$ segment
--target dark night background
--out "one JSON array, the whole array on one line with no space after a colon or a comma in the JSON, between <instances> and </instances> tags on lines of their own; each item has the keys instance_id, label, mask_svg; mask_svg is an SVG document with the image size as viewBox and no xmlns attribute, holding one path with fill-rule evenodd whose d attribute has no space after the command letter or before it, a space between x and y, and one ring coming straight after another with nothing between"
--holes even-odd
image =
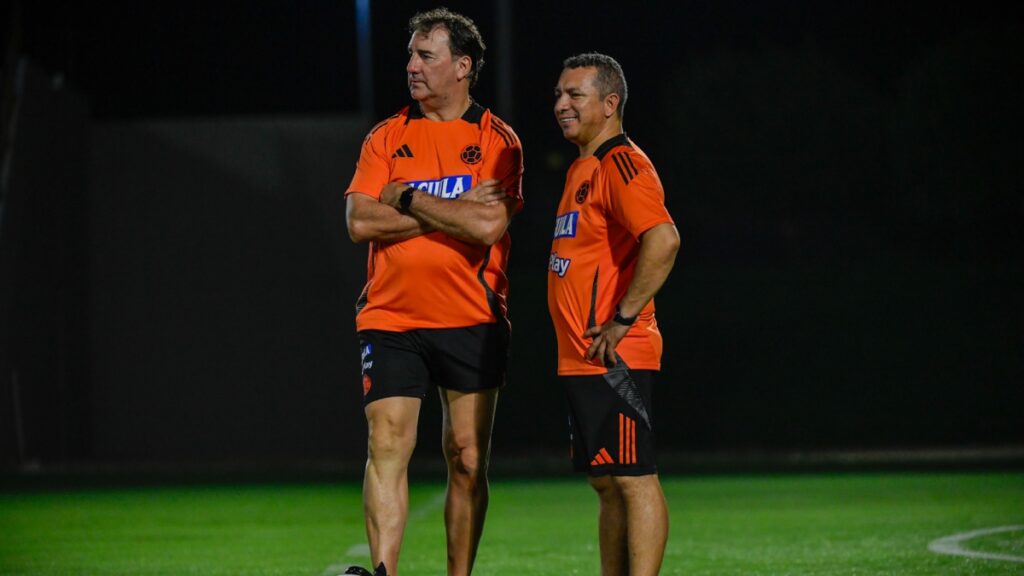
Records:
<instances>
[{"instance_id":1,"label":"dark night background","mask_svg":"<svg viewBox=\"0 0 1024 576\"><path fill-rule=\"evenodd\" d=\"M576 0L553 3L509 2L512 14L498 22L499 2L447 2L476 20L490 47L475 97L514 125L524 144L526 209L512 224L513 367L498 410L494 463L565 454L565 416L554 374L554 341L544 298L551 225L565 169L575 153L552 121L552 91L563 57L592 49L620 60L630 87L624 127L658 167L684 243L675 271L656 300L666 348L655 408L665 455L1020 447L1024 442L1024 255L1022 8L993 3L687 2L661 7ZM366 129L405 104L406 21L429 3L393 2L372 4L373 104L369 116L361 107L354 2L217 2L90 6L50 0L24 3L4 21L3 139L8 168L0 226L0 467L94 463L360 463L366 450L352 307L365 278L365 247L352 245L344 229L344 192ZM439 459L437 401L425 403L418 457ZM500 26L511 39L504 54ZM503 71L511 89L498 89Z\"/></svg>"}]
</instances>

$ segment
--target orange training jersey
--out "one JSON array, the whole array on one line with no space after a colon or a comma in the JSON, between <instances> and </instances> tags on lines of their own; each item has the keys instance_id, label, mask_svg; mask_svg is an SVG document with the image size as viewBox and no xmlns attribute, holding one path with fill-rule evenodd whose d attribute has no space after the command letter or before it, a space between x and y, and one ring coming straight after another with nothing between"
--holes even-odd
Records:
<instances>
[{"instance_id":1,"label":"orange training jersey","mask_svg":"<svg viewBox=\"0 0 1024 576\"><path fill-rule=\"evenodd\" d=\"M548 305L558 340L558 375L588 375L608 372L598 357L588 362L584 356L593 339L582 336L589 327L605 323L614 316L616 306L625 295L634 274L639 248L639 235L656 225L673 222L664 205L664 189L649 158L621 133L603 143L591 157L577 159L569 168L562 197L558 207L549 264L548 289ZM625 337L619 343L616 350L629 368L659 370L663 342L654 317L653 299L643 310Z\"/></svg>"},{"instance_id":2,"label":"orange training jersey","mask_svg":"<svg viewBox=\"0 0 1024 576\"><path fill-rule=\"evenodd\" d=\"M438 231L397 242L371 242L369 250L367 282L357 304L357 330L374 329L400 331L422 328L455 328L507 320L507 261L511 241L507 231L493 247L465 243ZM345 194L360 193L378 199L383 186L391 182L404 182L437 197L453 201L484 179L497 179L522 208L521 179L523 168L520 140L508 125L474 102L460 119L441 122L425 118L415 103L376 125L365 139L352 181Z\"/></svg>"}]
</instances>

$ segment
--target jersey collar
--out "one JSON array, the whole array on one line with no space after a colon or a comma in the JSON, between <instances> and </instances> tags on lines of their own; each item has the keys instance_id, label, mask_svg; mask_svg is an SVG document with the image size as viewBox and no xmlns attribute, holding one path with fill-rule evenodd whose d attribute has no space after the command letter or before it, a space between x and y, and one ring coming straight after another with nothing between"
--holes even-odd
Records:
<instances>
[{"instance_id":1,"label":"jersey collar","mask_svg":"<svg viewBox=\"0 0 1024 576\"><path fill-rule=\"evenodd\" d=\"M595 150L594 155L600 161L614 147L619 145L632 146L624 132L610 138L604 142Z\"/></svg>"},{"instance_id":2,"label":"jersey collar","mask_svg":"<svg viewBox=\"0 0 1024 576\"><path fill-rule=\"evenodd\" d=\"M473 99L470 106L462 116L461 119L470 123L480 124L485 110L485 109ZM413 101L409 106L406 122L407 125L412 120L425 118L417 101Z\"/></svg>"}]
</instances>

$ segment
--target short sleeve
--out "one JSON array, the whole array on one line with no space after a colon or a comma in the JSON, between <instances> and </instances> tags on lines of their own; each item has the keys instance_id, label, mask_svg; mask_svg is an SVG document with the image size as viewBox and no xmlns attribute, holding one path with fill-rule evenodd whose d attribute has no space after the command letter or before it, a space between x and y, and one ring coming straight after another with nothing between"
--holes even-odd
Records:
<instances>
[{"instance_id":1,"label":"short sleeve","mask_svg":"<svg viewBox=\"0 0 1024 576\"><path fill-rule=\"evenodd\" d=\"M607 204L611 217L627 229L634 237L639 238L643 233L659 224L674 222L664 204L664 190L655 169L645 157L625 151L617 151L608 155L601 164L608 182L608 193Z\"/></svg>"},{"instance_id":2,"label":"short sleeve","mask_svg":"<svg viewBox=\"0 0 1024 576\"><path fill-rule=\"evenodd\" d=\"M506 124L492 115L491 122L491 139L490 153L485 156L485 169L481 179L493 178L499 180L500 184L505 190L508 197L516 199L517 203L516 211L521 210L523 205L522 184L522 178L524 167L521 143L516 133Z\"/></svg>"},{"instance_id":3,"label":"short sleeve","mask_svg":"<svg viewBox=\"0 0 1024 576\"><path fill-rule=\"evenodd\" d=\"M381 122L369 133L364 140L351 182L345 194L346 196L354 192L362 193L378 199L382 189L390 180L390 162L386 150L384 122Z\"/></svg>"}]
</instances>

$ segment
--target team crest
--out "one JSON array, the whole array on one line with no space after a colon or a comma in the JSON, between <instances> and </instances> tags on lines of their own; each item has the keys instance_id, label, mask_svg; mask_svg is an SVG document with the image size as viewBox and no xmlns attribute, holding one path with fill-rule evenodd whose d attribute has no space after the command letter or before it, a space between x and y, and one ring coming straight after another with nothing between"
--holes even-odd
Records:
<instances>
[{"instance_id":1,"label":"team crest","mask_svg":"<svg viewBox=\"0 0 1024 576\"><path fill-rule=\"evenodd\" d=\"M461 158L464 163L472 165L480 162L482 158L482 153L479 145L466 145L461 154Z\"/></svg>"},{"instance_id":2,"label":"team crest","mask_svg":"<svg viewBox=\"0 0 1024 576\"><path fill-rule=\"evenodd\" d=\"M577 190L575 194L575 200L577 204L583 204L589 192L589 182L583 182Z\"/></svg>"}]
</instances>

